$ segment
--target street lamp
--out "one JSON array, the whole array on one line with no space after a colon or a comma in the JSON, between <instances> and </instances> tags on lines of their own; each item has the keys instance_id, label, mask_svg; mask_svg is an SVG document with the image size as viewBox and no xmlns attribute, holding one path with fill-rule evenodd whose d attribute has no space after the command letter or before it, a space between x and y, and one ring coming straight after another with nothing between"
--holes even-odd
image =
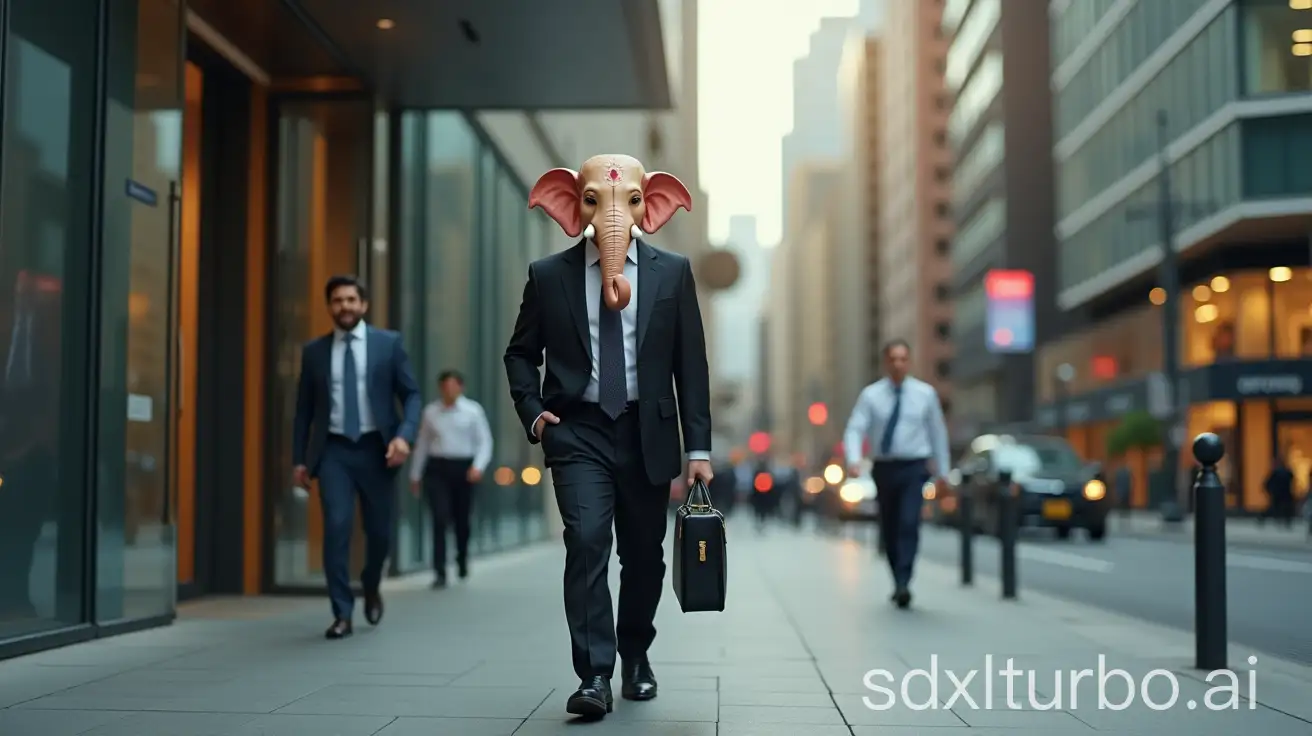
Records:
<instances>
[{"instance_id":1,"label":"street lamp","mask_svg":"<svg viewBox=\"0 0 1312 736\"><path fill-rule=\"evenodd\" d=\"M1163 365L1166 400L1163 445L1162 484L1169 494L1170 504L1178 501L1178 479L1182 436L1181 413L1177 395L1180 383L1179 348L1179 267L1175 244L1176 217L1178 212L1190 212L1197 219L1217 210L1213 202L1182 202L1174 199L1170 175L1171 161L1169 157L1170 132L1166 110L1158 110L1157 117L1158 159L1158 201L1149 208L1129 208L1129 220L1155 220L1159 229L1161 259L1158 268L1158 286L1149 297L1162 313Z\"/></svg>"},{"instance_id":2,"label":"street lamp","mask_svg":"<svg viewBox=\"0 0 1312 736\"><path fill-rule=\"evenodd\" d=\"M1067 405L1069 394L1069 384L1074 380L1076 373L1074 366L1068 363L1062 363L1056 370L1056 383L1054 387L1056 394L1057 423L1059 435L1063 438L1067 438L1069 421Z\"/></svg>"}]
</instances>

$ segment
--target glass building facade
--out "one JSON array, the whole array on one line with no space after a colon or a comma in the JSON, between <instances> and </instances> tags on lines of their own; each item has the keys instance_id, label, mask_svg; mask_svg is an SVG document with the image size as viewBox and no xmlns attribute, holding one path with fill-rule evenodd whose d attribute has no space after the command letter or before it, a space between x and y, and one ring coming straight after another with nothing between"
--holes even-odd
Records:
<instances>
[{"instance_id":1,"label":"glass building facade","mask_svg":"<svg viewBox=\"0 0 1312 736\"><path fill-rule=\"evenodd\" d=\"M1134 503L1149 504L1147 475L1161 459L1160 448L1136 448L1121 457L1109 457L1107 441L1126 414L1141 411L1168 418L1172 396L1183 408L1184 437L1211 430L1222 437L1228 450L1223 473L1232 510L1257 514L1267 508L1263 482L1278 455L1296 472L1296 495L1306 498L1312 475L1312 286L1306 235L1312 220L1312 175L1304 164L1312 155L1312 3L1274 0L1119 2L1090 0L1067 3L1052 22L1060 289L1066 293L1065 304L1087 325L1041 347L1035 359L1039 375L1053 375L1063 363L1076 369L1060 402L1052 380L1034 383L1040 425L1065 427L1072 442L1091 459L1128 466L1136 476ZM1161 246L1159 170L1162 141L1166 140L1175 213L1174 246L1179 252L1179 345L1164 345L1161 308L1167 299L1153 272ZM1169 387L1162 373L1167 349L1179 355L1180 383ZM1158 489L1185 499L1186 489Z\"/></svg>"},{"instance_id":2,"label":"glass building facade","mask_svg":"<svg viewBox=\"0 0 1312 736\"><path fill-rule=\"evenodd\" d=\"M3 127L0 133L0 573L0 657L168 622L182 599L216 593L315 592L323 586L319 548L323 527L314 490L290 487L290 437L302 345L331 329L322 286L335 273L359 273L371 292L369 322L402 332L427 402L437 398L437 373L452 368L467 377L467 394L485 406L496 444L493 462L475 500L474 555L490 554L546 538L550 490L510 403L501 362L530 262L563 244L555 224L526 208L526 185L469 113L386 108L369 92L333 92L257 83L188 23L188 5L167 0L7 0L1 3ZM411 496L401 475L392 576L429 568L432 544L427 508Z\"/></svg>"}]
</instances>

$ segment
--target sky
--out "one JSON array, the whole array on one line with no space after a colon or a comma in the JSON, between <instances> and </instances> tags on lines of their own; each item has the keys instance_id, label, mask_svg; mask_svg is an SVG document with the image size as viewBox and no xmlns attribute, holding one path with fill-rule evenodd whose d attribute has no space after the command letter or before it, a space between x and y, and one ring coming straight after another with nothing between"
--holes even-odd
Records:
<instances>
[{"instance_id":1,"label":"sky","mask_svg":"<svg viewBox=\"0 0 1312 736\"><path fill-rule=\"evenodd\" d=\"M850 16L857 12L857 0L795 0L764 4L759 0L699 0L698 52L700 180L709 197L709 235L712 243L721 244L727 238L729 217L739 214L756 215L760 243L771 245L778 242L781 229L781 139L792 127L792 62L806 53L809 37L824 16Z\"/></svg>"}]
</instances>

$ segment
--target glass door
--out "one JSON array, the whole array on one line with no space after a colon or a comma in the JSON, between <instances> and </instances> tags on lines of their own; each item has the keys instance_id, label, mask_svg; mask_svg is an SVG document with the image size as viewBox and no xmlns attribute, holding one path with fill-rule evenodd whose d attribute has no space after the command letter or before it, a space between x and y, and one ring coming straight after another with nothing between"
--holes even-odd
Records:
<instances>
[{"instance_id":1,"label":"glass door","mask_svg":"<svg viewBox=\"0 0 1312 736\"><path fill-rule=\"evenodd\" d=\"M174 608L176 585L172 492L175 441L178 344L177 277L182 193L183 85L183 8L178 0L142 0L114 5L111 15L108 86L101 364L100 459L97 486L100 495L97 616L100 621L167 614Z\"/></svg>"},{"instance_id":2,"label":"glass door","mask_svg":"<svg viewBox=\"0 0 1312 736\"><path fill-rule=\"evenodd\" d=\"M1294 476L1293 494L1296 510L1307 497L1312 480L1312 416L1298 421L1281 421L1277 424L1278 450Z\"/></svg>"},{"instance_id":3,"label":"glass door","mask_svg":"<svg viewBox=\"0 0 1312 736\"><path fill-rule=\"evenodd\" d=\"M274 345L271 372L269 483L274 586L281 588L323 586L321 556L323 523L316 489L293 488L291 482L292 455L291 442L302 346L313 337L328 333L333 329L322 288L333 274L356 273L367 280L370 257L370 219L374 115L373 102L366 98L287 97L276 100L276 212L274 284L271 300ZM359 570L363 560L363 541L358 512L350 569Z\"/></svg>"}]
</instances>

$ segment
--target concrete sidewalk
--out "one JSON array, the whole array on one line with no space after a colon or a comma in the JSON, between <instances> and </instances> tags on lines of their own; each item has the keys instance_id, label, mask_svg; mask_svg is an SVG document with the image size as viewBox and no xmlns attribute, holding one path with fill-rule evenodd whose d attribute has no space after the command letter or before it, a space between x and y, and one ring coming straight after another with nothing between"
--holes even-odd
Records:
<instances>
[{"instance_id":1,"label":"concrete sidewalk","mask_svg":"<svg viewBox=\"0 0 1312 736\"><path fill-rule=\"evenodd\" d=\"M385 624L338 643L322 640L327 604L306 599L217 600L192 606L169 628L94 642L0 663L0 735L9 736L472 736L589 733L634 736L920 736L941 733L1142 734L1304 736L1312 731L1312 671L1258 654L1256 702L1220 713L1184 705L1204 698L1201 675L1188 669L1191 636L1024 592L1021 602L1000 602L995 582L982 578L974 589L960 589L953 570L926 564L918 573L916 610L899 612L887 604L887 573L867 545L778 530L759 537L744 523L730 526L731 609L723 614L682 615L671 593L663 601L652 658L661 686L660 698L644 704L617 700L615 712L601 724L573 725L562 709L574 685L560 599L561 552L556 543L485 561L467 584L440 592L426 591L421 580L392 586ZM1155 668L1171 670L1179 687L1179 703L1169 712L1155 712L1140 699L1121 711L1098 708L1098 657L1139 679ZM1062 704L1046 712L1031 705L1027 677L1018 678L1009 704L1003 671L1010 656L1017 670L1033 669L1037 705L1049 702L1058 672L1064 676ZM1163 702L1171 689L1165 672L1151 680L1148 696ZM908 678L905 696L894 682L918 668L939 670L936 694L927 674ZM1070 703L1070 670L1094 670L1076 689L1078 702ZM953 681L985 667L963 689L975 703L955 694ZM1125 699L1126 687L1115 677L1105 693L1113 702ZM899 701L884 709L890 698L870 686L889 688ZM1241 692L1248 694L1248 673L1241 673ZM1251 654L1236 651L1236 665Z\"/></svg>"},{"instance_id":2,"label":"concrete sidewalk","mask_svg":"<svg viewBox=\"0 0 1312 736\"><path fill-rule=\"evenodd\" d=\"M1301 518L1296 518L1291 528L1267 520L1265 524L1259 524L1256 519L1229 517L1226 525L1227 541L1230 546L1280 550L1312 551L1312 535L1309 535L1307 522ZM1165 524L1160 513L1154 511L1134 510L1128 516L1118 512L1113 513L1110 525L1110 533L1122 536L1169 540L1189 543L1193 542L1193 521L1191 517L1178 524Z\"/></svg>"}]
</instances>

